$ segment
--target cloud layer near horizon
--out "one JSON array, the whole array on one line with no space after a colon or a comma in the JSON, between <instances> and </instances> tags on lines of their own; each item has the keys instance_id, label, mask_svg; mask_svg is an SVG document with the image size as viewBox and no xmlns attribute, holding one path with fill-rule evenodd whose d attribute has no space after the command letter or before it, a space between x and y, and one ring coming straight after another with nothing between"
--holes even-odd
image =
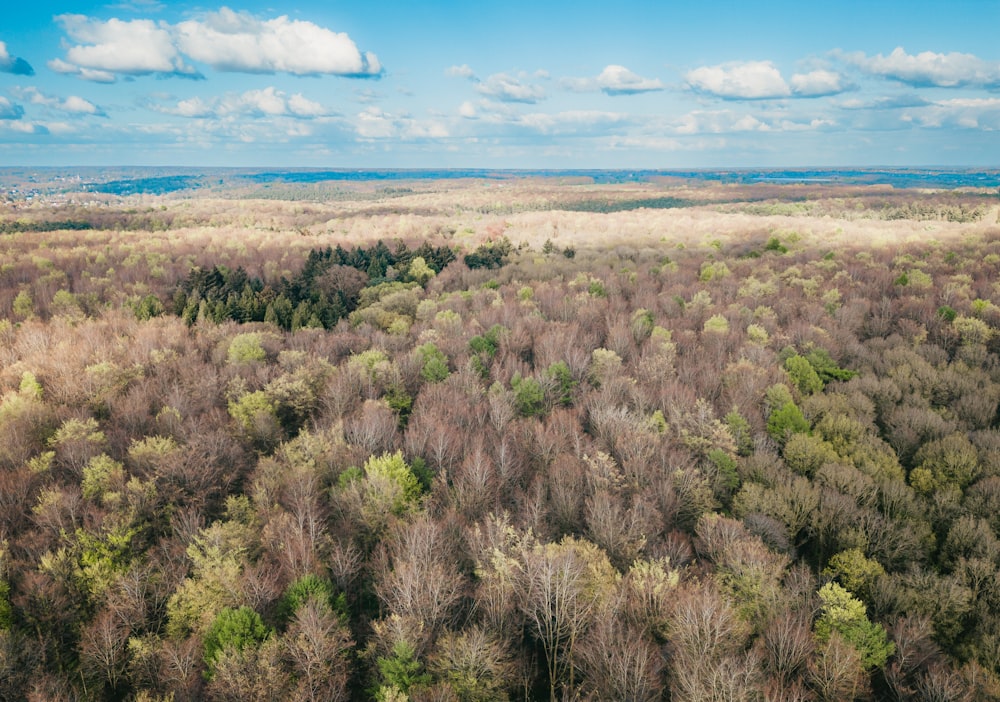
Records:
<instances>
[{"instance_id":1,"label":"cloud layer near horizon","mask_svg":"<svg viewBox=\"0 0 1000 702\"><path fill-rule=\"evenodd\" d=\"M572 32L562 32L552 24L559 12L542 4L513 8L479 8L474 15L448 14L439 6L332 5L308 0L286 11L148 1L110 4L65 3L77 12L57 14L25 5L35 24L0 28L0 155L9 162L38 154L83 153L99 158L128 158L153 152L169 163L181 152L191 160L255 160L270 147L273 159L300 158L305 165L333 157L361 164L373 158L397 164L401 153L419 163L479 164L659 164L658 159L682 152L744 163L771 159L893 161L929 139L938 140L921 151L936 162L939 147L975 162L1000 159L990 134L1000 128L1000 64L989 43L966 40L966 24L942 39L940 17L921 32L899 31L894 44L883 44L879 35L861 39L801 18L786 44L767 38L760 11L743 11L729 38L665 25L668 14L649 7L613 23L595 0L584 0ZM698 12L687 20L711 26L707 13ZM340 78L381 79L353 84ZM931 35L937 51L926 51ZM29 61L43 68L36 76Z\"/></svg>"}]
</instances>

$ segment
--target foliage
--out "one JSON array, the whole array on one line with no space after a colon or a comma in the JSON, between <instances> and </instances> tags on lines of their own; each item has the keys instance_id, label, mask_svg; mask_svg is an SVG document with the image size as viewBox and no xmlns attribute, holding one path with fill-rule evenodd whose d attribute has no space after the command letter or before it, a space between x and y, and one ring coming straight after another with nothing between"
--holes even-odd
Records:
<instances>
[{"instance_id":1,"label":"foliage","mask_svg":"<svg viewBox=\"0 0 1000 702\"><path fill-rule=\"evenodd\" d=\"M999 239L989 227L937 227L931 239L921 220L986 210L994 192L851 188L813 183L704 185L698 218L631 207L640 195L675 195L675 182L584 183L499 175L508 187L384 187L338 180L243 187L236 201L221 183L210 196L106 202L99 207L17 205L18 223L0 241L0 476L0 699L354 699L369 693L381 699L988 699L1000 680L998 588L1000 510ZM581 198L621 213L596 217L551 208ZM43 230L46 222L80 219L90 230ZM795 215L796 233L754 218ZM865 220L908 216L887 230ZM485 268L451 264L458 250Z\"/></svg>"},{"instance_id":2,"label":"foliage","mask_svg":"<svg viewBox=\"0 0 1000 702\"><path fill-rule=\"evenodd\" d=\"M886 631L881 625L871 622L868 618L863 603L838 584L831 582L819 589L818 595L822 603L820 614L815 626L816 636L822 642L827 642L835 631L860 654L862 663L866 668L882 667L895 650L895 645L888 640Z\"/></svg>"},{"instance_id":3,"label":"foliage","mask_svg":"<svg viewBox=\"0 0 1000 702\"><path fill-rule=\"evenodd\" d=\"M423 362L421 370L421 375L427 382L436 383L444 380L449 376L448 360L444 353L433 343L429 342L416 348Z\"/></svg>"},{"instance_id":4,"label":"foliage","mask_svg":"<svg viewBox=\"0 0 1000 702\"><path fill-rule=\"evenodd\" d=\"M203 643L204 651L203 658L208 668L208 676L213 674L218 656L228 649L242 651L249 647L256 647L270 635L270 631L257 612L245 605L237 609L225 608L221 610L212 622L205 634Z\"/></svg>"},{"instance_id":5,"label":"foliage","mask_svg":"<svg viewBox=\"0 0 1000 702\"><path fill-rule=\"evenodd\" d=\"M788 373L792 382L798 389L802 395L810 395L822 390L825 385L810 362L805 358L796 354L790 357L785 360L785 369Z\"/></svg>"},{"instance_id":6,"label":"foliage","mask_svg":"<svg viewBox=\"0 0 1000 702\"><path fill-rule=\"evenodd\" d=\"M543 414L545 410L545 393L541 385L533 378L529 376L522 378L519 374L515 374L511 381L511 386L514 393L515 405L519 414L525 417L531 417Z\"/></svg>"},{"instance_id":7,"label":"foliage","mask_svg":"<svg viewBox=\"0 0 1000 702\"><path fill-rule=\"evenodd\" d=\"M513 245L505 236L495 241L488 242L480 246L470 253L465 255L463 259L465 264L471 269L496 269L505 265L513 249Z\"/></svg>"},{"instance_id":8,"label":"foliage","mask_svg":"<svg viewBox=\"0 0 1000 702\"><path fill-rule=\"evenodd\" d=\"M261 362L266 360L267 355L265 350L262 345L262 337L260 333L251 332L236 335L229 344L227 355L229 363L242 363Z\"/></svg>"},{"instance_id":9,"label":"foliage","mask_svg":"<svg viewBox=\"0 0 1000 702\"><path fill-rule=\"evenodd\" d=\"M346 619L347 602L344 593L337 593L331 582L312 573L308 573L290 584L278 604L278 617L285 622L289 622L296 614L309 600L313 600L322 606L335 612L342 618Z\"/></svg>"},{"instance_id":10,"label":"foliage","mask_svg":"<svg viewBox=\"0 0 1000 702\"><path fill-rule=\"evenodd\" d=\"M787 402L771 413L768 418L767 425L768 432L773 439L784 445L792 435L799 433L806 433L810 430L810 426L798 406L793 402Z\"/></svg>"},{"instance_id":11,"label":"foliage","mask_svg":"<svg viewBox=\"0 0 1000 702\"><path fill-rule=\"evenodd\" d=\"M423 664L416 659L414 647L405 640L400 640L394 645L390 655L379 657L376 662L381 678L382 684L375 695L376 699L383 699L388 692L387 688L397 690L404 695L408 694L412 689L427 686L431 680L430 675L423 671Z\"/></svg>"},{"instance_id":12,"label":"foliage","mask_svg":"<svg viewBox=\"0 0 1000 702\"><path fill-rule=\"evenodd\" d=\"M372 456L365 462L364 471L369 493L372 499L387 500L390 511L398 516L413 507L418 500L422 491L419 481L405 461L400 450L392 454L386 453L378 457Z\"/></svg>"}]
</instances>

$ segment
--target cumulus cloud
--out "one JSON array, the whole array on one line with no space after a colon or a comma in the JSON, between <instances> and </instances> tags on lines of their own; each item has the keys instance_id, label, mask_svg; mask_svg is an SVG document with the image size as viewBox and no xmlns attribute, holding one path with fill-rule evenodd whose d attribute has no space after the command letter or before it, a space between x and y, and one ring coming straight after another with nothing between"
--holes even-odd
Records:
<instances>
[{"instance_id":1,"label":"cumulus cloud","mask_svg":"<svg viewBox=\"0 0 1000 702\"><path fill-rule=\"evenodd\" d=\"M0 72L11 73L17 75L22 75L29 76L34 75L34 70L30 64L22 58L17 57L10 55L5 42L0 41Z\"/></svg>"},{"instance_id":2,"label":"cumulus cloud","mask_svg":"<svg viewBox=\"0 0 1000 702\"><path fill-rule=\"evenodd\" d=\"M642 93L663 90L665 86L660 80L644 78L633 72L624 66L611 64L605 67L598 76L591 78L565 78L560 81L561 87L574 92L592 92L601 91L610 96L632 95Z\"/></svg>"},{"instance_id":3,"label":"cumulus cloud","mask_svg":"<svg viewBox=\"0 0 1000 702\"><path fill-rule=\"evenodd\" d=\"M265 20L224 7L217 11L174 25L147 19L123 20L115 18L104 21L80 15L62 15L57 18L73 43L67 47L65 60L56 58L48 64L52 70L99 82L113 82L117 76L159 75L198 78L203 76L187 61L199 61L220 71L273 74L284 73L295 75L338 75L352 77L379 77L383 68L374 53L362 53L350 37L307 21L291 20L286 16Z\"/></svg>"},{"instance_id":4,"label":"cumulus cloud","mask_svg":"<svg viewBox=\"0 0 1000 702\"><path fill-rule=\"evenodd\" d=\"M79 66L69 63L60 59L53 59L46 64L52 71L63 74L71 75L75 75L85 80L100 83L114 83L117 79L114 73L102 70L98 70Z\"/></svg>"},{"instance_id":5,"label":"cumulus cloud","mask_svg":"<svg viewBox=\"0 0 1000 702\"><path fill-rule=\"evenodd\" d=\"M476 90L480 93L504 102L535 103L546 98L546 93L540 85L526 83L516 77L503 73L498 73L490 76L484 81L477 83Z\"/></svg>"},{"instance_id":6,"label":"cumulus cloud","mask_svg":"<svg viewBox=\"0 0 1000 702\"><path fill-rule=\"evenodd\" d=\"M685 78L689 86L696 91L727 99L762 99L786 97L791 94L791 90L773 63L769 61L750 61L700 67L687 73Z\"/></svg>"},{"instance_id":7,"label":"cumulus cloud","mask_svg":"<svg viewBox=\"0 0 1000 702\"><path fill-rule=\"evenodd\" d=\"M14 89L15 96L32 104L46 107L73 115L83 115L106 116L103 110L89 101L81 97L73 95L63 99L45 94L33 87Z\"/></svg>"},{"instance_id":8,"label":"cumulus cloud","mask_svg":"<svg viewBox=\"0 0 1000 702\"><path fill-rule=\"evenodd\" d=\"M221 118L237 116L254 118L279 117L289 117L301 119L309 119L331 115L329 111L320 104L309 99L298 93L291 95L272 87L259 90L252 90L241 93L232 93L208 100L197 97L182 100L172 106L154 105L153 109L159 112L187 118Z\"/></svg>"},{"instance_id":9,"label":"cumulus cloud","mask_svg":"<svg viewBox=\"0 0 1000 702\"><path fill-rule=\"evenodd\" d=\"M628 95L661 90L665 87L660 80L644 78L621 65L609 65L597 76L596 81L602 91L611 96Z\"/></svg>"},{"instance_id":10,"label":"cumulus cloud","mask_svg":"<svg viewBox=\"0 0 1000 702\"><path fill-rule=\"evenodd\" d=\"M24 113L23 107L15 103L13 103L6 98L0 96L0 120L19 120L23 117Z\"/></svg>"},{"instance_id":11,"label":"cumulus cloud","mask_svg":"<svg viewBox=\"0 0 1000 702\"><path fill-rule=\"evenodd\" d=\"M79 43L68 48L66 52L66 61L57 60L49 63L50 68L59 72L75 73L87 79L86 71L96 71L99 79L116 74L136 76L157 74L195 77L198 71L186 65L176 47L168 25L145 19L124 21L115 18L105 21L92 19L82 15L67 14L56 17L70 38Z\"/></svg>"},{"instance_id":12,"label":"cumulus cloud","mask_svg":"<svg viewBox=\"0 0 1000 702\"><path fill-rule=\"evenodd\" d=\"M848 87L840 74L832 71L819 69L803 74L794 74L790 80L791 89L794 94L804 97L818 97L834 95L844 92Z\"/></svg>"},{"instance_id":13,"label":"cumulus cloud","mask_svg":"<svg viewBox=\"0 0 1000 702\"><path fill-rule=\"evenodd\" d=\"M918 87L980 87L995 88L1000 87L1000 63L985 61L971 54L953 52L944 54L927 51L915 55L907 54L903 47L897 47L887 56L880 54L868 56L862 52L847 53L835 52L838 57L871 75L892 79Z\"/></svg>"},{"instance_id":14,"label":"cumulus cloud","mask_svg":"<svg viewBox=\"0 0 1000 702\"><path fill-rule=\"evenodd\" d=\"M254 73L287 73L295 75L313 75L330 74L358 77L373 77L381 74L382 67L376 55L370 52L362 53L346 33L338 33L307 21L291 20L286 16L262 21L245 12L236 12L223 6L218 12L206 14L202 19L182 22L175 26L177 46L186 56L209 65L218 70Z\"/></svg>"},{"instance_id":15,"label":"cumulus cloud","mask_svg":"<svg viewBox=\"0 0 1000 702\"><path fill-rule=\"evenodd\" d=\"M689 87L694 91L736 101L740 99L751 100L785 98L809 98L835 95L851 88L840 74L832 71L819 69L806 73L794 74L787 83L778 68L771 61L748 61L701 67L688 72L685 77Z\"/></svg>"}]
</instances>

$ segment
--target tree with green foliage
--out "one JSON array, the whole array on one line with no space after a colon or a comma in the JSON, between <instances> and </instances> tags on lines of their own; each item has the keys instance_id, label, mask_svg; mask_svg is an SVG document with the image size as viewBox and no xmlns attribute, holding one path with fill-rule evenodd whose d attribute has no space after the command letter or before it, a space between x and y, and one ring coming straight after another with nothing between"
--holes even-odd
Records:
<instances>
[{"instance_id":1,"label":"tree with green foliage","mask_svg":"<svg viewBox=\"0 0 1000 702\"><path fill-rule=\"evenodd\" d=\"M822 604L820 614L815 625L817 640L826 643L834 630L859 653L863 665L867 669L883 666L895 650L895 646L888 638L885 629L879 624L871 622L867 616L864 603L839 584L831 581L819 589L818 595Z\"/></svg>"},{"instance_id":2,"label":"tree with green foliage","mask_svg":"<svg viewBox=\"0 0 1000 702\"><path fill-rule=\"evenodd\" d=\"M428 342L416 348L423 362L421 370L421 377L428 382L433 383L441 382L447 378L450 373L448 366L448 360L446 355L432 342Z\"/></svg>"},{"instance_id":3,"label":"tree with green foliage","mask_svg":"<svg viewBox=\"0 0 1000 702\"><path fill-rule=\"evenodd\" d=\"M810 395L819 392L823 389L823 382L813 367L806 358L796 354L786 359L784 365L786 371L787 371L792 382L803 396Z\"/></svg>"},{"instance_id":4,"label":"tree with green foliage","mask_svg":"<svg viewBox=\"0 0 1000 702\"><path fill-rule=\"evenodd\" d=\"M266 360L267 355L262 343L263 339L262 334L255 332L237 334L230 342L227 353L227 358L230 364L261 362Z\"/></svg>"},{"instance_id":5,"label":"tree with green foliage","mask_svg":"<svg viewBox=\"0 0 1000 702\"><path fill-rule=\"evenodd\" d=\"M287 588L278 605L278 618L284 622L289 622L303 605L310 600L314 600L321 606L337 614L342 620L346 622L347 605L345 593L337 593L335 588L331 582L312 573L308 573L295 581Z\"/></svg>"},{"instance_id":6,"label":"tree with green foliage","mask_svg":"<svg viewBox=\"0 0 1000 702\"><path fill-rule=\"evenodd\" d=\"M545 375L555 383L555 391L556 403L564 407L572 406L574 389L577 385L577 381L573 377L571 370L565 361L557 361L549 366L545 371Z\"/></svg>"},{"instance_id":7,"label":"tree with green foliage","mask_svg":"<svg viewBox=\"0 0 1000 702\"><path fill-rule=\"evenodd\" d=\"M518 413L524 417L532 417L541 415L545 413L545 393L541 385L532 377L528 376L522 378L519 373L515 373L511 380L511 385L514 395L514 400Z\"/></svg>"},{"instance_id":8,"label":"tree with green foliage","mask_svg":"<svg viewBox=\"0 0 1000 702\"><path fill-rule=\"evenodd\" d=\"M377 657L376 663L381 679L381 683L374 695L376 700L384 700L395 699L389 696L395 691L407 696L412 689L418 689L429 685L431 681L431 676L425 672L423 663L417 659L414 647L408 642L404 640L399 640L394 645L390 655Z\"/></svg>"},{"instance_id":9,"label":"tree with green foliage","mask_svg":"<svg viewBox=\"0 0 1000 702\"><path fill-rule=\"evenodd\" d=\"M420 483L404 459L401 450L392 454L386 453L379 457L373 456L366 461L364 468L365 483L364 487L365 503L377 513L386 512L400 516L416 508L422 492Z\"/></svg>"},{"instance_id":10,"label":"tree with green foliage","mask_svg":"<svg viewBox=\"0 0 1000 702\"><path fill-rule=\"evenodd\" d=\"M779 408L773 411L768 418L767 425L767 430L770 436L780 444L784 445L791 436L797 433L807 433L810 429L810 425L797 405L793 402L787 402Z\"/></svg>"},{"instance_id":11,"label":"tree with green foliage","mask_svg":"<svg viewBox=\"0 0 1000 702\"><path fill-rule=\"evenodd\" d=\"M266 452L272 450L280 440L281 434L280 424L275 404L262 389L244 394L237 399L230 401L228 407L229 413L240 428L251 441L257 449Z\"/></svg>"},{"instance_id":12,"label":"tree with green foliage","mask_svg":"<svg viewBox=\"0 0 1000 702\"><path fill-rule=\"evenodd\" d=\"M258 646L269 637L271 632L257 612L245 605L235 609L226 607L218 613L206 632L203 641L203 659L207 667L207 677L211 678L214 673L216 660L221 653L227 649L238 651Z\"/></svg>"}]
</instances>

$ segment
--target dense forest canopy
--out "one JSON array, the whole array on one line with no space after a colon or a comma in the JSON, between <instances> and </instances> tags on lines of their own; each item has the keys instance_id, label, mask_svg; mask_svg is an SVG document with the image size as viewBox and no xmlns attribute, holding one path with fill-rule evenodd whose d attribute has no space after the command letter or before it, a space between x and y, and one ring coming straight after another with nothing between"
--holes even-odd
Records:
<instances>
[{"instance_id":1,"label":"dense forest canopy","mask_svg":"<svg viewBox=\"0 0 1000 702\"><path fill-rule=\"evenodd\" d=\"M89 204L7 204L0 217L0 699L437 700L979 700L1000 699L1000 227L995 194L980 190L921 191L872 186L566 182L537 178L510 181L416 182L386 192L340 184L334 199L247 200L246 193L131 195Z\"/></svg>"}]
</instances>

